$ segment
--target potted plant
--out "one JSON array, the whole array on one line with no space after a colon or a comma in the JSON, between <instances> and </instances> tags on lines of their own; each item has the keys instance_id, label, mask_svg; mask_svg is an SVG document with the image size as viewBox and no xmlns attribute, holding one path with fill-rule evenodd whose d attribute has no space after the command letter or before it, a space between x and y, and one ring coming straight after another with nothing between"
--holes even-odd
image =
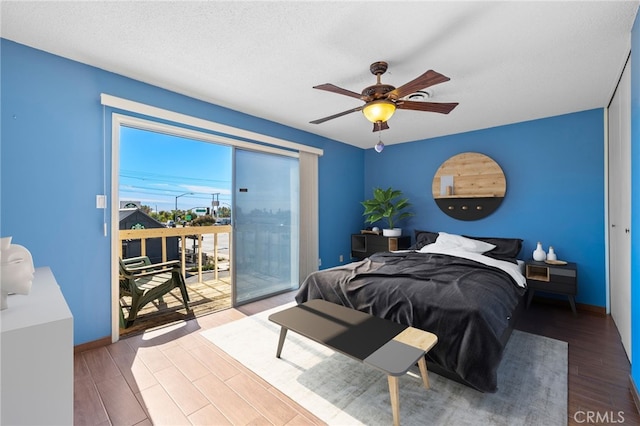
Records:
<instances>
[{"instance_id":1,"label":"potted plant","mask_svg":"<svg viewBox=\"0 0 640 426\"><path fill-rule=\"evenodd\" d=\"M395 225L399 222L413 215L413 213L404 210L411 206L407 198L403 198L401 190L394 190L391 187L385 190L378 188L374 188L373 193L373 198L360 203L364 206L364 211L363 215L367 217L365 223L372 223L385 219L387 222L388 228L383 229L383 236L400 236L402 232L401 228L396 228Z\"/></svg>"}]
</instances>

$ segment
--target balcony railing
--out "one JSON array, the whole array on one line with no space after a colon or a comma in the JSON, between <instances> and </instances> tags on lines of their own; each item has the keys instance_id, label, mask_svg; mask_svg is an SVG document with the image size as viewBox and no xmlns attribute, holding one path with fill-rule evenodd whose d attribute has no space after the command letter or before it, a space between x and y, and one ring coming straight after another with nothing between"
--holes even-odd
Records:
<instances>
[{"instance_id":1,"label":"balcony railing","mask_svg":"<svg viewBox=\"0 0 640 426\"><path fill-rule=\"evenodd\" d=\"M219 226L197 226L187 227L165 228L134 229L130 230L119 230L119 258L123 257L122 244L123 241L140 240L140 256L147 256L147 240L151 239L160 238L161 242L161 261L164 262L168 261L167 238L176 237L180 238L180 252L181 268L183 276L186 276L187 251L187 237L196 239L198 248L196 258L196 262L198 273L198 281L202 283L203 251L203 235L213 234L213 255L214 279L218 280L218 238L219 234L228 234L229 248L229 256L232 252L231 247L231 239L232 228L229 224Z\"/></svg>"}]
</instances>

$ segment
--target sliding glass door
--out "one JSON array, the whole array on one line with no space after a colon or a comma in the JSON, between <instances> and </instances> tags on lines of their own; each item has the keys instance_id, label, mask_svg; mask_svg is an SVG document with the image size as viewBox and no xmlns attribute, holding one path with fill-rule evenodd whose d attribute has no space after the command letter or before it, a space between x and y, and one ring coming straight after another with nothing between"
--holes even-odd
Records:
<instances>
[{"instance_id":1,"label":"sliding glass door","mask_svg":"<svg viewBox=\"0 0 640 426\"><path fill-rule=\"evenodd\" d=\"M234 306L282 292L298 288L299 282L299 167L298 158L236 148L234 154L235 158L234 195L234 278Z\"/></svg>"}]
</instances>

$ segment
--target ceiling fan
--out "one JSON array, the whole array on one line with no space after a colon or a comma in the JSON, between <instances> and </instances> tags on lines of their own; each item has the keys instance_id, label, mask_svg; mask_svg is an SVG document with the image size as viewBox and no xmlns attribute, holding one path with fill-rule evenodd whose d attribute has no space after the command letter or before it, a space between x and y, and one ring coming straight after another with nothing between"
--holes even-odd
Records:
<instances>
[{"instance_id":1,"label":"ceiling fan","mask_svg":"<svg viewBox=\"0 0 640 426\"><path fill-rule=\"evenodd\" d=\"M450 80L450 78L432 70L427 71L413 80L397 88L391 85L381 83L381 75L387 71L388 65L384 60L372 63L369 71L377 77L377 83L364 89L360 94L328 83L312 87L316 89L323 90L356 98L365 101L364 105L310 122L315 125L358 111L362 111L366 118L374 124L373 132L384 130L389 128L387 121L394 113L398 109L432 112L447 114L456 107L459 103L437 103L404 99L415 92Z\"/></svg>"}]
</instances>

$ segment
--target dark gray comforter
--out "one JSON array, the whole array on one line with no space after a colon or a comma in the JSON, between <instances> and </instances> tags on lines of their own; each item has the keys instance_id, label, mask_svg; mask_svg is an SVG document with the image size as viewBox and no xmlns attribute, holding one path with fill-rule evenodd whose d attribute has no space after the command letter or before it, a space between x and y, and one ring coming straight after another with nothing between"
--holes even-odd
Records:
<instances>
[{"instance_id":1,"label":"dark gray comforter","mask_svg":"<svg viewBox=\"0 0 640 426\"><path fill-rule=\"evenodd\" d=\"M442 254L406 252L402 253L378 253L365 260L326 270L314 272L307 277L296 296L296 302L301 303L311 299L322 299L356 309L370 314L431 332L438 336L439 341L427 356L427 360L458 376L475 388L483 392L495 392L497 388L497 369L502 357L503 349L501 337L510 325L511 318L525 290L517 285L508 274L497 268L463 258Z\"/></svg>"}]
</instances>

